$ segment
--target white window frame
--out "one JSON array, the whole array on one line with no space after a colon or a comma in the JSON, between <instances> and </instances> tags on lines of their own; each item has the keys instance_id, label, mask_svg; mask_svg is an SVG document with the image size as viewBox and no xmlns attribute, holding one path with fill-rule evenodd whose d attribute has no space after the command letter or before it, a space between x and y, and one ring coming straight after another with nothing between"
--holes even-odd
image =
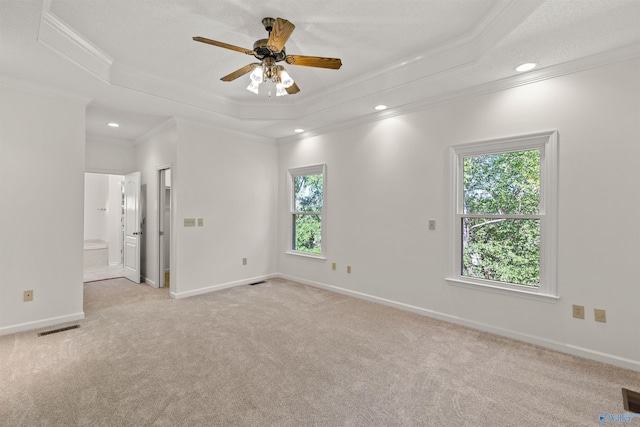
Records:
<instances>
[{"instance_id":1,"label":"white window frame","mask_svg":"<svg viewBox=\"0 0 640 427\"><path fill-rule=\"evenodd\" d=\"M557 235L558 153L558 134L556 130L537 133L456 145L450 147L451 186L451 210L452 214L451 235L450 275L446 280L454 285L514 295L552 300L558 300L556 277L557 265ZM535 215L519 215L515 218L540 219L540 286L532 287L470 277L462 275L462 231L460 225L463 216L464 202L464 158L468 157L517 151L532 150L540 150L541 157L540 170L540 213Z\"/></svg>"},{"instance_id":2,"label":"white window frame","mask_svg":"<svg viewBox=\"0 0 640 427\"><path fill-rule=\"evenodd\" d=\"M289 208L288 247L287 254L313 258L321 260L326 260L326 205L327 183L327 168L326 164L317 164L308 166L290 169L287 171ZM321 218L321 253L317 254L308 252L295 250L293 247L295 220L295 216L298 212L295 209L295 192L294 179L298 176L313 175L322 174L322 182L323 186Z\"/></svg>"}]
</instances>

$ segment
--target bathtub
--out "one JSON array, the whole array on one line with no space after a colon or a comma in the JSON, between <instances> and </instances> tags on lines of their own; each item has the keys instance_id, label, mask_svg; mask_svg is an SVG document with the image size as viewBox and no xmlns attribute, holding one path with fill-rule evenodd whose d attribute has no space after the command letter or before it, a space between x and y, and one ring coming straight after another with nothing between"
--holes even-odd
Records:
<instances>
[{"instance_id":1,"label":"bathtub","mask_svg":"<svg viewBox=\"0 0 640 427\"><path fill-rule=\"evenodd\" d=\"M98 239L88 239L84 241L84 268L103 267L108 266L108 242Z\"/></svg>"}]
</instances>

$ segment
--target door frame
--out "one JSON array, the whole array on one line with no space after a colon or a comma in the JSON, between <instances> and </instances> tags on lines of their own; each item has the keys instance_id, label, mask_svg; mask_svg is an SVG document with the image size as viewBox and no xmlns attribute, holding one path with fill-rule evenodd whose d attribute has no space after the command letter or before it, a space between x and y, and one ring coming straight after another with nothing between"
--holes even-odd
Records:
<instances>
[{"instance_id":1,"label":"door frame","mask_svg":"<svg viewBox=\"0 0 640 427\"><path fill-rule=\"evenodd\" d=\"M173 226L173 187L174 175L171 162L157 167L158 192L157 203L158 224L156 232L158 239L158 288L165 288L165 273L166 267L168 267L172 277L171 277L169 286L170 292L174 292L175 274L171 267L173 260L173 237L174 233ZM169 188L171 189L169 200L169 237L170 241L169 248L169 266L165 266L165 249L163 236L164 232L165 216L165 212L164 208L166 196L166 192L165 175L167 170L171 171L171 184Z\"/></svg>"}]
</instances>

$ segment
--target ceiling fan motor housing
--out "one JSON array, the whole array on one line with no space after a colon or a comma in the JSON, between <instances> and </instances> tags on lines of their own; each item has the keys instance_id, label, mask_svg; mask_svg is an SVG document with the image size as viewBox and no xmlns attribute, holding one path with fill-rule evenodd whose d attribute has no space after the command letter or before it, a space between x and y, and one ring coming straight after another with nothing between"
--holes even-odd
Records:
<instances>
[{"instance_id":1,"label":"ceiling fan motor housing","mask_svg":"<svg viewBox=\"0 0 640 427\"><path fill-rule=\"evenodd\" d=\"M270 17L266 17L262 19L262 23L267 31L270 32L271 32L275 23L275 19Z\"/></svg>"},{"instance_id":2,"label":"ceiling fan motor housing","mask_svg":"<svg viewBox=\"0 0 640 427\"><path fill-rule=\"evenodd\" d=\"M267 47L268 39L260 39L255 42L253 46L254 56L259 59L263 59L267 57L271 57L277 62L284 60L286 56L285 48L283 47L281 51L274 53Z\"/></svg>"}]
</instances>

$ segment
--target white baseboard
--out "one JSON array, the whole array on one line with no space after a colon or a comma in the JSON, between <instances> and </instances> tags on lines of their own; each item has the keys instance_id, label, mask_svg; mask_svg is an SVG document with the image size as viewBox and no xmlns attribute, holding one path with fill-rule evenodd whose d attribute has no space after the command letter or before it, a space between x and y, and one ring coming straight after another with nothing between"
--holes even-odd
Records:
<instances>
[{"instance_id":1,"label":"white baseboard","mask_svg":"<svg viewBox=\"0 0 640 427\"><path fill-rule=\"evenodd\" d=\"M170 294L172 298L179 299L204 294L229 288L237 286L246 285L257 282L274 278L279 276L276 274L268 274L245 279L237 281L214 285L189 291L181 292L171 292Z\"/></svg>"},{"instance_id":2,"label":"white baseboard","mask_svg":"<svg viewBox=\"0 0 640 427\"><path fill-rule=\"evenodd\" d=\"M156 282L150 279L143 276L142 275L141 280L142 282L150 286L155 288L159 288L159 287Z\"/></svg>"},{"instance_id":3,"label":"white baseboard","mask_svg":"<svg viewBox=\"0 0 640 427\"><path fill-rule=\"evenodd\" d=\"M8 327L0 328L0 336L32 330L74 321L81 320L85 318L84 312L78 313L35 321L14 325Z\"/></svg>"},{"instance_id":4,"label":"white baseboard","mask_svg":"<svg viewBox=\"0 0 640 427\"><path fill-rule=\"evenodd\" d=\"M460 325L501 336L514 339L553 350L631 370L640 372L640 361L633 360L594 350L552 340L503 328L490 325L464 318L382 298L359 292L283 274L277 274L276 277L338 293L400 309L406 311Z\"/></svg>"}]
</instances>

